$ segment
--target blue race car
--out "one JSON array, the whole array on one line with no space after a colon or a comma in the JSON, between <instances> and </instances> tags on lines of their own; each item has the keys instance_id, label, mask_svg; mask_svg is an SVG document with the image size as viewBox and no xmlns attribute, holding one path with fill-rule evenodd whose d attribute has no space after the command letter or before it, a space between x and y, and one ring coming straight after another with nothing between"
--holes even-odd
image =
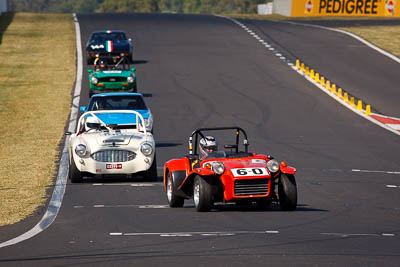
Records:
<instances>
[{"instance_id":1,"label":"blue race car","mask_svg":"<svg viewBox=\"0 0 400 267\"><path fill-rule=\"evenodd\" d=\"M118 30L105 30L103 31L96 31L92 33L90 38L86 45L87 59L87 64L93 64L96 57L105 57L103 56L112 57L124 57L128 58L131 63L132 61L133 47L131 38L128 39L124 31Z\"/></svg>"},{"instance_id":2,"label":"blue race car","mask_svg":"<svg viewBox=\"0 0 400 267\"><path fill-rule=\"evenodd\" d=\"M142 94L138 93L103 93L101 94L95 94L91 97L89 101L88 106L81 106L80 109L83 112L103 110L133 110L139 112L143 117L145 122L146 130L153 133L153 117L151 111L145 103L144 99ZM123 118L118 118L118 116L114 116L113 118L109 118L107 124L120 124ZM111 121L115 118L115 122Z\"/></svg>"}]
</instances>

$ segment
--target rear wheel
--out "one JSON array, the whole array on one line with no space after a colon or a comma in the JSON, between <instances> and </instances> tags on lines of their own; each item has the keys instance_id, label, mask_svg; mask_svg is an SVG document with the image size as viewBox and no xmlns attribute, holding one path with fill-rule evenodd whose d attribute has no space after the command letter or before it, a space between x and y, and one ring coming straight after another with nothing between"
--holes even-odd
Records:
<instances>
[{"instance_id":1,"label":"rear wheel","mask_svg":"<svg viewBox=\"0 0 400 267\"><path fill-rule=\"evenodd\" d=\"M212 190L211 185L200 176L196 176L194 180L193 191L194 205L195 203L196 210L201 212L208 211L211 209L213 202Z\"/></svg>"},{"instance_id":2,"label":"rear wheel","mask_svg":"<svg viewBox=\"0 0 400 267\"><path fill-rule=\"evenodd\" d=\"M75 162L73 158L71 158L71 161L69 167L69 178L72 183L77 183L82 182L83 178L83 176L82 172L80 172L76 166Z\"/></svg>"},{"instance_id":3,"label":"rear wheel","mask_svg":"<svg viewBox=\"0 0 400 267\"><path fill-rule=\"evenodd\" d=\"M279 182L278 189L279 199L281 210L290 211L295 210L297 205L297 188L295 178L293 175L289 175L285 174L282 173L280 177L280 184Z\"/></svg>"},{"instance_id":4,"label":"rear wheel","mask_svg":"<svg viewBox=\"0 0 400 267\"><path fill-rule=\"evenodd\" d=\"M167 178L167 182L166 180L167 186L166 184L167 196L168 202L170 207L174 208L177 207L183 207L184 203L184 198L180 197L175 195L173 181L170 173L168 173Z\"/></svg>"}]
</instances>

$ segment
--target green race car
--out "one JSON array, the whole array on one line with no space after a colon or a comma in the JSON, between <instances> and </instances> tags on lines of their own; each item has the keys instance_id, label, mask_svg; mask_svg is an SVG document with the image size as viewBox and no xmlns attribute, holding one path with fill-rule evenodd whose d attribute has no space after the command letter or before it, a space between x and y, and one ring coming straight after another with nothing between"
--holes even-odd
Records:
<instances>
[{"instance_id":1,"label":"green race car","mask_svg":"<svg viewBox=\"0 0 400 267\"><path fill-rule=\"evenodd\" d=\"M88 69L90 90L89 91L89 96L90 98L93 94L111 92L137 92L136 68L131 68L126 58L122 58L102 59L97 58L94 63L94 69Z\"/></svg>"}]
</instances>

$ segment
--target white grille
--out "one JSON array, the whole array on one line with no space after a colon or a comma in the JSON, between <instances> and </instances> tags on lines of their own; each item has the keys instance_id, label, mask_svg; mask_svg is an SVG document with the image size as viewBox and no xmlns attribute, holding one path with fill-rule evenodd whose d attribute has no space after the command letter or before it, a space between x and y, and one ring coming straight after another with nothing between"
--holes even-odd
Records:
<instances>
[{"instance_id":1,"label":"white grille","mask_svg":"<svg viewBox=\"0 0 400 267\"><path fill-rule=\"evenodd\" d=\"M134 152L122 150L103 150L92 154L91 157L95 160L101 162L124 162L132 160L137 156Z\"/></svg>"}]
</instances>

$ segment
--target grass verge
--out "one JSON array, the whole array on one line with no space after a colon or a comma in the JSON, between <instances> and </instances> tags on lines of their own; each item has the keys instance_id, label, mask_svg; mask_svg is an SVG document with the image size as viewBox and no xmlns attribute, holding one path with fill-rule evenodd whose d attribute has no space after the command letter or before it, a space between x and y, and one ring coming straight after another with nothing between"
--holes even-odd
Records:
<instances>
[{"instance_id":1,"label":"grass verge","mask_svg":"<svg viewBox=\"0 0 400 267\"><path fill-rule=\"evenodd\" d=\"M0 226L15 223L30 215L47 200L46 189L51 186L56 172L56 162L58 158L58 145L62 139L65 125L69 112L71 100L71 92L75 78L75 41L74 26L70 15L58 14L44 14L16 13L11 23L2 35L2 42L0 46L0 145L1 149L0 158Z\"/></svg>"}]
</instances>

